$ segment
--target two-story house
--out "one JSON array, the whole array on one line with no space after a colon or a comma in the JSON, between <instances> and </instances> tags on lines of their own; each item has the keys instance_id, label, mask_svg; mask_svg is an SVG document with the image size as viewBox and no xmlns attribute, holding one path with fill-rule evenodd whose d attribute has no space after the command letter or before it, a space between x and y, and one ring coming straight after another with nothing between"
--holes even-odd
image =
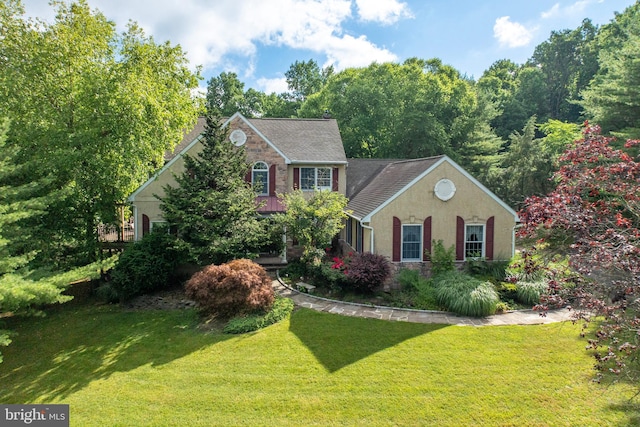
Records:
<instances>
[{"instance_id":1,"label":"two-story house","mask_svg":"<svg viewBox=\"0 0 640 427\"><path fill-rule=\"evenodd\" d=\"M247 160L251 167L245 179L255 187L260 204L259 213L266 215L281 212L283 208L276 195L288 192L295 188L311 193L317 188L346 193L346 169L347 161L336 119L248 119L237 113L223 122L223 127L228 127L230 142L245 148ZM205 124L204 118L200 118L193 130L187 134L173 152L167 156L165 166L134 192L128 199L133 208L135 240L138 240L152 229L154 224L164 222L159 200L156 195L162 196L165 185L177 186L174 176L184 172L184 154L195 156L203 147L199 143Z\"/></svg>"},{"instance_id":2,"label":"two-story house","mask_svg":"<svg viewBox=\"0 0 640 427\"><path fill-rule=\"evenodd\" d=\"M285 210L276 196L298 188L311 194L316 188L337 191L349 197L348 216L341 237L358 251L378 253L397 263L422 263L429 260L432 241L442 240L445 247L455 246L457 261L480 258L493 259L509 259L514 253L515 229L518 219L516 212L447 156L405 160L377 159L346 159L336 119L248 119L237 112L222 125L229 128L229 141L245 148L250 168L245 179L255 187L261 206L260 213L267 216ZM163 222L158 195L162 195L165 184L176 185L174 175L184 171L183 154L195 155L203 147L199 142L205 125L202 118L167 159L166 165L129 197L134 213L135 241L153 228L154 223Z\"/></svg>"}]
</instances>

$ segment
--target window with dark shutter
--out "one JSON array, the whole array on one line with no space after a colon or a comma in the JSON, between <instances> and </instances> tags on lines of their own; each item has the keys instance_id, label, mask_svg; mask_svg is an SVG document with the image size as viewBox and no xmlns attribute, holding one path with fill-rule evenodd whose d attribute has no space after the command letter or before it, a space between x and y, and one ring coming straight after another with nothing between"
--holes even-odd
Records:
<instances>
[{"instance_id":1,"label":"window with dark shutter","mask_svg":"<svg viewBox=\"0 0 640 427\"><path fill-rule=\"evenodd\" d=\"M269 184L269 196L276 196L276 165L274 164L269 167L269 176L268 180Z\"/></svg>"},{"instance_id":2,"label":"window with dark shutter","mask_svg":"<svg viewBox=\"0 0 640 427\"><path fill-rule=\"evenodd\" d=\"M397 262L401 261L401 243L402 225L400 219L396 217L393 217L393 232L392 239L393 243L392 256L392 261Z\"/></svg>"},{"instance_id":3,"label":"window with dark shutter","mask_svg":"<svg viewBox=\"0 0 640 427\"><path fill-rule=\"evenodd\" d=\"M297 168L297 167L293 169L293 189L295 190L300 189L300 168Z\"/></svg>"},{"instance_id":4,"label":"window with dark shutter","mask_svg":"<svg viewBox=\"0 0 640 427\"><path fill-rule=\"evenodd\" d=\"M493 260L494 256L494 237L495 219L494 215L487 220L486 227L486 241L485 256L487 260Z\"/></svg>"},{"instance_id":5,"label":"window with dark shutter","mask_svg":"<svg viewBox=\"0 0 640 427\"><path fill-rule=\"evenodd\" d=\"M428 261L431 253L432 231L432 217L430 216L424 220L423 227L423 244L424 248L423 251L423 261Z\"/></svg>"},{"instance_id":6,"label":"window with dark shutter","mask_svg":"<svg viewBox=\"0 0 640 427\"><path fill-rule=\"evenodd\" d=\"M457 216L456 221L456 260L464 260L465 242L465 229L464 225L465 225L463 217Z\"/></svg>"},{"instance_id":7,"label":"window with dark shutter","mask_svg":"<svg viewBox=\"0 0 640 427\"><path fill-rule=\"evenodd\" d=\"M336 191L335 192L339 191L339 177L338 179L339 173L339 168L333 168L332 179L332 191Z\"/></svg>"}]
</instances>

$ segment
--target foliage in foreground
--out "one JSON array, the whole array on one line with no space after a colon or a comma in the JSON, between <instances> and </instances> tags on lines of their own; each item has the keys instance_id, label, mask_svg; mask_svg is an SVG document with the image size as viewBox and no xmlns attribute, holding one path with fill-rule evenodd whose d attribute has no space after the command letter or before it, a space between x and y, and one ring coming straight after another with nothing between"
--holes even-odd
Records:
<instances>
[{"instance_id":1,"label":"foliage in foreground","mask_svg":"<svg viewBox=\"0 0 640 427\"><path fill-rule=\"evenodd\" d=\"M576 318L588 322L595 318L599 319L597 333L589 336L588 349L593 350L599 375L615 381L621 379L640 385L640 164L625 151L612 148L612 139L601 136L599 126L586 126L583 139L578 141L560 157L561 167L554 177L557 183L556 189L545 197L530 197L520 215L523 225L520 236L543 242L548 255L569 254L569 266L586 280L580 280L572 287L564 287L559 280L551 280L548 294L542 297L541 308L571 306L576 309ZM638 141L628 141L625 147L630 152L637 147Z\"/></svg>"},{"instance_id":2,"label":"foliage in foreground","mask_svg":"<svg viewBox=\"0 0 640 427\"><path fill-rule=\"evenodd\" d=\"M233 318L224 326L223 332L231 334L239 334L251 332L258 330L280 321L290 316L294 308L294 304L292 300L288 298L284 298L276 296L272 307L265 313L257 313Z\"/></svg>"},{"instance_id":3,"label":"foliage in foreground","mask_svg":"<svg viewBox=\"0 0 640 427\"><path fill-rule=\"evenodd\" d=\"M193 300L202 311L208 314L226 318L259 312L265 312L271 308L275 298L272 281L263 267L250 260L241 259L220 265L211 265L206 267L192 276L185 285L187 297Z\"/></svg>"},{"instance_id":4,"label":"foliage in foreground","mask_svg":"<svg viewBox=\"0 0 640 427\"><path fill-rule=\"evenodd\" d=\"M404 268L399 271L396 279L401 287L400 293L404 294L408 294L407 297L410 301L410 308L429 310L434 310L438 309L438 304L435 297L435 290L431 282L421 275L418 270L412 270Z\"/></svg>"},{"instance_id":5,"label":"foliage in foreground","mask_svg":"<svg viewBox=\"0 0 640 427\"><path fill-rule=\"evenodd\" d=\"M41 270L29 272L5 274L0 277L0 321L6 317L37 315L43 315L42 308L47 305L65 303L74 297L61 294L69 284L80 279L96 280L101 276L101 272L108 270L116 263L116 256L65 272L53 272ZM0 347L9 345L11 341L11 332L2 329L0 323ZM2 354L0 354L0 362L2 362Z\"/></svg>"},{"instance_id":6,"label":"foliage in foreground","mask_svg":"<svg viewBox=\"0 0 640 427\"><path fill-rule=\"evenodd\" d=\"M145 236L139 241L127 247L120 257L118 263L112 271L112 280L110 285L121 302L142 294L169 287L176 278L176 268L186 260L186 256L183 250L177 247L175 237L167 233L166 227L154 227L153 231Z\"/></svg>"},{"instance_id":7,"label":"foliage in foreground","mask_svg":"<svg viewBox=\"0 0 640 427\"><path fill-rule=\"evenodd\" d=\"M348 280L357 292L369 293L380 287L391 275L391 265L386 257L378 254L374 254L369 252L354 254L345 270Z\"/></svg>"},{"instance_id":8,"label":"foliage in foreground","mask_svg":"<svg viewBox=\"0 0 640 427\"><path fill-rule=\"evenodd\" d=\"M439 304L447 308L447 310L461 315L467 316L482 317L495 314L497 305L499 301L499 297L491 283L487 282L483 282L466 274L455 271L439 274L433 279L435 288L435 297Z\"/></svg>"},{"instance_id":9,"label":"foliage in foreground","mask_svg":"<svg viewBox=\"0 0 640 427\"><path fill-rule=\"evenodd\" d=\"M200 265L219 264L240 258L255 258L264 242L266 221L260 221L255 200L256 192L244 182L248 167L244 148L238 148L228 138L227 129L221 127L220 119L209 114L206 118L206 125L201 138L202 151L193 156L184 155L184 169L181 175L175 177L178 185L174 187L169 185L163 187L164 195L159 197L164 217L171 227L176 229L178 241L187 248L192 258Z\"/></svg>"},{"instance_id":10,"label":"foliage in foreground","mask_svg":"<svg viewBox=\"0 0 640 427\"><path fill-rule=\"evenodd\" d=\"M288 236L298 240L303 249L302 260L313 265L319 265L325 253L325 248L329 247L334 236L342 229L344 220L347 216L345 210L347 203L346 197L341 193L327 190L315 191L312 197L307 200L301 189L279 196L287 209L285 214L279 214L275 217L277 222L285 226Z\"/></svg>"},{"instance_id":11,"label":"foliage in foreground","mask_svg":"<svg viewBox=\"0 0 640 427\"><path fill-rule=\"evenodd\" d=\"M192 96L192 90L198 87L199 72L193 73L183 49L168 42L158 44L131 21L122 32L99 11L91 8L87 0L51 2L53 20L34 20L25 16L21 0L0 1L0 116L10 118L11 124L7 140L10 146L21 148L16 163L31 167L15 184L48 183L39 187L37 196L55 199L44 206L42 215L29 222L31 227L22 242L30 250L39 250L38 266L87 264L98 259L97 224L117 222L117 204L122 202L162 164L165 151L173 148L181 139L185 128L192 126L197 118L200 101Z\"/></svg>"}]
</instances>

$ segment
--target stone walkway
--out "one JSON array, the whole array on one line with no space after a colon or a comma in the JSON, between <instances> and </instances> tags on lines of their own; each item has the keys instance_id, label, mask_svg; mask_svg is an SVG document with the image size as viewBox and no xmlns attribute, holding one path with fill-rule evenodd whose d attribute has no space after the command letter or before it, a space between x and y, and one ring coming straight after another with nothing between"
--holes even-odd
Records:
<instances>
[{"instance_id":1,"label":"stone walkway","mask_svg":"<svg viewBox=\"0 0 640 427\"><path fill-rule=\"evenodd\" d=\"M430 323L469 326L525 325L546 324L570 320L571 310L550 310L544 318L539 313L532 310L521 310L480 318L460 316L448 312L416 310L374 306L330 300L323 298L299 292L290 288L278 280L274 280L273 285L278 294L292 299L297 306L325 312L349 316L418 323Z\"/></svg>"}]
</instances>

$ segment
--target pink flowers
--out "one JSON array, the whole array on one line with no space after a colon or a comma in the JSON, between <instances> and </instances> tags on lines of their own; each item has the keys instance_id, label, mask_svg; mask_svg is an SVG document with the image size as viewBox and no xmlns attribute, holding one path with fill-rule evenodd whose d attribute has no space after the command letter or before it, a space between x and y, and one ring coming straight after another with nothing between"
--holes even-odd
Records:
<instances>
[{"instance_id":1,"label":"pink flowers","mask_svg":"<svg viewBox=\"0 0 640 427\"><path fill-rule=\"evenodd\" d=\"M332 269L342 269L345 265L344 260L343 260L338 257L334 257L333 259L333 263L331 266Z\"/></svg>"}]
</instances>

